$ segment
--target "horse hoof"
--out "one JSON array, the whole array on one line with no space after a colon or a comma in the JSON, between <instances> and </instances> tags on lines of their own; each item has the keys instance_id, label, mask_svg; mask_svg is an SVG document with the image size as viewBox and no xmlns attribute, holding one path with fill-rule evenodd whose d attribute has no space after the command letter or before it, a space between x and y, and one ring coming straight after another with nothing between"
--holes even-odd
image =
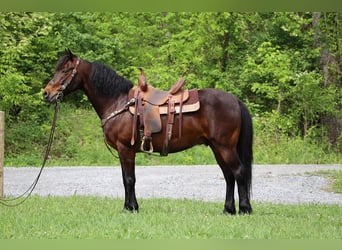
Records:
<instances>
[{"instance_id":1,"label":"horse hoof","mask_svg":"<svg viewBox=\"0 0 342 250\"><path fill-rule=\"evenodd\" d=\"M236 215L236 211L235 207L230 209L226 208L224 209L223 212L224 214L231 215Z\"/></svg>"},{"instance_id":2,"label":"horse hoof","mask_svg":"<svg viewBox=\"0 0 342 250\"><path fill-rule=\"evenodd\" d=\"M123 209L123 212L138 213L139 211L138 206L127 206L125 205Z\"/></svg>"},{"instance_id":3,"label":"horse hoof","mask_svg":"<svg viewBox=\"0 0 342 250\"><path fill-rule=\"evenodd\" d=\"M252 214L252 208L250 207L246 207L244 208L240 208L239 211L239 215L248 215Z\"/></svg>"},{"instance_id":4,"label":"horse hoof","mask_svg":"<svg viewBox=\"0 0 342 250\"><path fill-rule=\"evenodd\" d=\"M124 213L130 213L134 214L139 212L139 210L135 209L131 209L123 208L122 211Z\"/></svg>"}]
</instances>

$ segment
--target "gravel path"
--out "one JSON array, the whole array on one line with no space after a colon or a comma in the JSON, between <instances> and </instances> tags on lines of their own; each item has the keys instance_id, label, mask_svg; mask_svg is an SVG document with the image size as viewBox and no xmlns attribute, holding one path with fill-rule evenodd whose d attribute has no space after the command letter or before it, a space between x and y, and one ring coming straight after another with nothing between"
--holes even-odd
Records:
<instances>
[{"instance_id":1,"label":"gravel path","mask_svg":"<svg viewBox=\"0 0 342 250\"><path fill-rule=\"evenodd\" d=\"M342 165L253 165L252 201L293 204L305 203L336 204L342 206L342 194L328 192L324 189L329 185L329 180L323 177L312 175L313 172L324 170L337 170L342 171ZM163 166L149 167L137 166L136 171L136 192L137 198L153 198L161 197L172 198L183 198L210 201L224 201L225 193L225 183L220 168L214 164L209 166ZM84 195L106 196L116 198L123 197L124 191L120 167L46 167L33 194L59 196ZM39 172L39 168L21 168L5 167L4 174L4 191L6 196L16 196L24 192L32 183Z\"/></svg>"}]
</instances>

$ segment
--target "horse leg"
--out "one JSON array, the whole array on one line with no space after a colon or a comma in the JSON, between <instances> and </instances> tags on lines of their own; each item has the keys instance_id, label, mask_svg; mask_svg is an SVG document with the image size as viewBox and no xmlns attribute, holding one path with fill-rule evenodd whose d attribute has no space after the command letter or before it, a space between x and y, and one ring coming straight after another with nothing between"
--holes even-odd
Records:
<instances>
[{"instance_id":1,"label":"horse leg","mask_svg":"<svg viewBox=\"0 0 342 250\"><path fill-rule=\"evenodd\" d=\"M123 150L117 150L119 151L119 155L122 171L123 182L125 190L125 198L124 209L134 212L135 211L137 212L139 208L138 205L136 198L135 191L135 184L136 180L135 175L135 151L130 150L126 149L121 149Z\"/></svg>"},{"instance_id":2,"label":"horse leg","mask_svg":"<svg viewBox=\"0 0 342 250\"><path fill-rule=\"evenodd\" d=\"M229 164L224 160L220 151L213 147L211 147L217 161L223 173L226 183L226 196L224 208L223 212L229 214L235 215L236 214L235 201L234 197L235 183L235 178L233 173L230 167L228 166Z\"/></svg>"},{"instance_id":3,"label":"horse leg","mask_svg":"<svg viewBox=\"0 0 342 250\"><path fill-rule=\"evenodd\" d=\"M226 213L234 215L236 214L235 202L234 195L235 183L235 179L233 174L228 167L220 166L223 172L225 180L226 180L226 198L223 212Z\"/></svg>"},{"instance_id":4,"label":"horse leg","mask_svg":"<svg viewBox=\"0 0 342 250\"><path fill-rule=\"evenodd\" d=\"M249 189L247 181L247 176L248 174L241 162L240 162L237 169L234 171L234 175L237 183L238 188L239 202L239 214L243 215L244 214L251 214L252 210L249 197Z\"/></svg>"},{"instance_id":5,"label":"horse leg","mask_svg":"<svg viewBox=\"0 0 342 250\"><path fill-rule=\"evenodd\" d=\"M238 188L239 202L239 214L251 214L252 210L249 199L248 184L246 181L247 179L246 172L238 157L236 150L224 148L222 146L220 151L217 147L212 147L214 154L219 165L222 170L224 177L226 181L226 198L225 202L224 213L232 214L236 214L235 204L234 199L234 194L235 180Z\"/></svg>"}]
</instances>

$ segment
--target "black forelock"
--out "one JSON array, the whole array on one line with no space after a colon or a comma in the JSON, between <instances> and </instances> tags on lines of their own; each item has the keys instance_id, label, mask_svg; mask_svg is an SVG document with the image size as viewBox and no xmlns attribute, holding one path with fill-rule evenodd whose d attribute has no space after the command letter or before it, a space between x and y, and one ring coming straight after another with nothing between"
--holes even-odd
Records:
<instances>
[{"instance_id":1,"label":"black forelock","mask_svg":"<svg viewBox=\"0 0 342 250\"><path fill-rule=\"evenodd\" d=\"M64 53L60 58L56 65L56 71L57 71L61 70L64 65L69 61L72 61L74 56L72 52L68 49L66 49Z\"/></svg>"}]
</instances>

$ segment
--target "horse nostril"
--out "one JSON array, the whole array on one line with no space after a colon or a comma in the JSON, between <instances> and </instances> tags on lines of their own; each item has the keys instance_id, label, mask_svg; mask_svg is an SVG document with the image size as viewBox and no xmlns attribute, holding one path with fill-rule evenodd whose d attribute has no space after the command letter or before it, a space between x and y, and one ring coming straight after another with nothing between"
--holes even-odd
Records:
<instances>
[{"instance_id":1,"label":"horse nostril","mask_svg":"<svg viewBox=\"0 0 342 250\"><path fill-rule=\"evenodd\" d=\"M46 100L47 99L49 95L47 91L43 91L42 94L43 98Z\"/></svg>"}]
</instances>

